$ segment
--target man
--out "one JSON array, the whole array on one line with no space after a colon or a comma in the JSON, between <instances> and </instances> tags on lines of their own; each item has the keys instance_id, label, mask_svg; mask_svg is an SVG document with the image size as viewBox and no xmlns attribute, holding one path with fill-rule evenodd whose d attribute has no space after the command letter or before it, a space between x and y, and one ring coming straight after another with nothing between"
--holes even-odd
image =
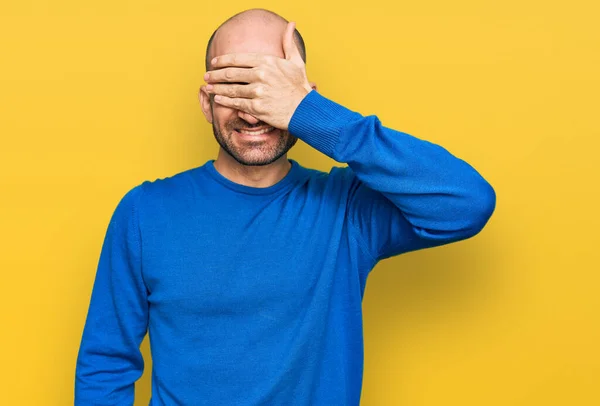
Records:
<instances>
[{"instance_id":1,"label":"man","mask_svg":"<svg viewBox=\"0 0 600 406\"><path fill-rule=\"evenodd\" d=\"M115 210L103 245L77 364L75 396L78 405L132 405L135 381L142 375L143 360L138 347L148 330L153 361L151 405L358 405L360 397L363 367L363 346L361 302L368 274L377 262L387 257L469 238L482 230L495 208L495 191L471 166L434 144L382 126L376 116L364 117L320 95L306 78L303 43L293 24L266 10L250 10L234 16L216 31L207 49L207 85L200 90L201 106L221 147L216 160L166 179L143 183L126 194ZM303 167L285 155L298 138L337 161L349 164L326 173Z\"/></svg>"}]
</instances>

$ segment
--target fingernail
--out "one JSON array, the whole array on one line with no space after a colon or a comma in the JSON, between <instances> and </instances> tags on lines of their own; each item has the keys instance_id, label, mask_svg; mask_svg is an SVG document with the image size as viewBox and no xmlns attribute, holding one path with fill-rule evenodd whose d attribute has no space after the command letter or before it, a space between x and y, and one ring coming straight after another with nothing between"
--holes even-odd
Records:
<instances>
[{"instance_id":1,"label":"fingernail","mask_svg":"<svg viewBox=\"0 0 600 406\"><path fill-rule=\"evenodd\" d=\"M210 78L210 74L208 73L207 72L204 76L204 80L206 81Z\"/></svg>"},{"instance_id":2,"label":"fingernail","mask_svg":"<svg viewBox=\"0 0 600 406\"><path fill-rule=\"evenodd\" d=\"M209 91L213 90L213 85L209 84L207 85L205 86L207 87L205 87L207 91Z\"/></svg>"},{"instance_id":3,"label":"fingernail","mask_svg":"<svg viewBox=\"0 0 600 406\"><path fill-rule=\"evenodd\" d=\"M215 58L212 59L211 63L212 65L216 64L217 60L216 56Z\"/></svg>"}]
</instances>

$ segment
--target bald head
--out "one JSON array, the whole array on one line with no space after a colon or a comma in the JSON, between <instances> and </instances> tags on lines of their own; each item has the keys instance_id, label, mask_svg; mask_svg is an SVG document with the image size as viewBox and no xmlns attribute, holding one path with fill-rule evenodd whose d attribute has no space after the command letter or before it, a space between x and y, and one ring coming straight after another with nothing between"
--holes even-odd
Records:
<instances>
[{"instance_id":1,"label":"bald head","mask_svg":"<svg viewBox=\"0 0 600 406\"><path fill-rule=\"evenodd\" d=\"M288 21L274 12L263 9L250 9L234 15L219 26L213 33L208 42L205 61L206 71L210 70L210 62L214 56L222 55L230 53L261 53L283 57L283 49L282 40ZM306 54L304 41L297 29L294 33L294 41L305 63L306 61Z\"/></svg>"}]
</instances>

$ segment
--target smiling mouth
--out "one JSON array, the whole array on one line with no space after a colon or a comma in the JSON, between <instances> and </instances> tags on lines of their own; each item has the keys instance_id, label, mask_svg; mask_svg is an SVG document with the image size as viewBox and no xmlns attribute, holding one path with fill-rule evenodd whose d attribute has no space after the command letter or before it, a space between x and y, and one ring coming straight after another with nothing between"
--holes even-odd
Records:
<instances>
[{"instance_id":1,"label":"smiling mouth","mask_svg":"<svg viewBox=\"0 0 600 406\"><path fill-rule=\"evenodd\" d=\"M236 132L242 135L254 136L265 135L263 134L268 134L275 130L275 128L270 126L268 127L264 127L256 129L235 129Z\"/></svg>"}]
</instances>

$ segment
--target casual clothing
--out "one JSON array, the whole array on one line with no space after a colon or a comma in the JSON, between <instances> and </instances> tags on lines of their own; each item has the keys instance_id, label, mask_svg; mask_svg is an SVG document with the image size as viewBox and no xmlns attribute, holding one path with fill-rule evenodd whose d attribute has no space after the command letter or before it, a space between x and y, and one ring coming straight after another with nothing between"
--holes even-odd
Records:
<instances>
[{"instance_id":1,"label":"casual clothing","mask_svg":"<svg viewBox=\"0 0 600 406\"><path fill-rule=\"evenodd\" d=\"M76 405L132 405L135 381L142 375L143 360L138 347L148 330L153 362L151 405L359 405L363 370L362 299L368 274L378 261L401 253L441 245L471 237L483 228L496 206L494 189L469 165L433 143L384 127L375 116L363 117L313 91L297 106L288 131L323 153L348 167L333 167L329 173L308 169L291 159L292 168L282 181L263 189L236 184L219 174L211 162L168 178L140 184L128 192L119 203L110 222L103 246L77 363L76 378Z\"/></svg>"}]
</instances>

